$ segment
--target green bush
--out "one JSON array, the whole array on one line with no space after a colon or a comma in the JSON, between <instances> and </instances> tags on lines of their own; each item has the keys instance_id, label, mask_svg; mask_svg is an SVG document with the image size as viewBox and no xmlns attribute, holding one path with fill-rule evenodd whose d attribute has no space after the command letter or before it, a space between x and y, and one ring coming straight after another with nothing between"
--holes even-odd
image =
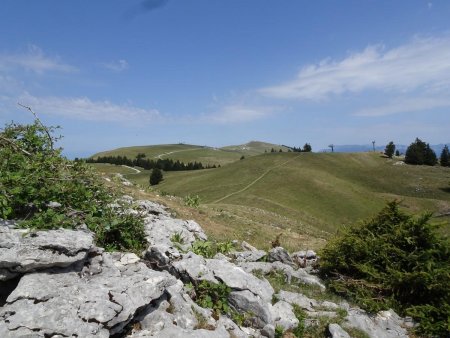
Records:
<instances>
[{"instance_id":1,"label":"green bush","mask_svg":"<svg viewBox=\"0 0 450 338\"><path fill-rule=\"evenodd\" d=\"M230 308L228 302L228 297L231 291L231 290L226 284L222 283L213 283L209 281L204 280L194 286L195 290L195 299L196 303L202 307L206 308L210 308L215 312L217 319L220 314L229 314Z\"/></svg>"},{"instance_id":2,"label":"green bush","mask_svg":"<svg viewBox=\"0 0 450 338\"><path fill-rule=\"evenodd\" d=\"M344 228L335 238L329 241L321 253L321 275L329 279L329 286L333 291L350 298L368 311L373 312L384 309L393 308L402 315L409 315L420 322L419 333L427 335L441 337L448 336L450 324L450 241L436 230L438 226L429 222L430 214L416 218L401 212L397 202L390 202L376 217L363 223Z\"/></svg>"},{"instance_id":3,"label":"green bush","mask_svg":"<svg viewBox=\"0 0 450 338\"><path fill-rule=\"evenodd\" d=\"M188 195L184 197L184 204L187 206L197 208L200 206L200 197L197 195L194 196Z\"/></svg>"},{"instance_id":4,"label":"green bush","mask_svg":"<svg viewBox=\"0 0 450 338\"><path fill-rule=\"evenodd\" d=\"M206 258L212 258L218 253L225 254L229 252L234 248L232 243L228 241L229 242L221 242L209 241L197 240L192 244L191 251L196 254L202 256Z\"/></svg>"},{"instance_id":5,"label":"green bush","mask_svg":"<svg viewBox=\"0 0 450 338\"><path fill-rule=\"evenodd\" d=\"M46 229L68 228L73 229L82 224L86 224L96 235L96 243L108 250L129 250L137 252L141 251L145 242L145 235L141 217L113 210L110 205L118 196L113 190L104 186L91 167L80 161L73 162L68 160L61 155L61 149L54 149L54 143L59 139L52 136L55 128L46 128L37 119L32 125L8 124L0 134L0 218L19 220L19 228Z\"/></svg>"}]
</instances>

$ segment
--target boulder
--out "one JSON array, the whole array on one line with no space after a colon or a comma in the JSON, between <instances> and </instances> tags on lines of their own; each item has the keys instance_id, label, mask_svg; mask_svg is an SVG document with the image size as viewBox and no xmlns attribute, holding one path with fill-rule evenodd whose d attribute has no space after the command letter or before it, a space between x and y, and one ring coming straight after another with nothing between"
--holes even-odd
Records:
<instances>
[{"instance_id":1,"label":"boulder","mask_svg":"<svg viewBox=\"0 0 450 338\"><path fill-rule=\"evenodd\" d=\"M126 325L143 309L153 302L161 297L169 286L175 284L175 279L169 273L150 270L145 264L131 260L129 256L122 260L123 255L102 253L96 256L87 263L81 272L70 268L47 270L43 272L29 273L23 276L15 289L8 297L5 304L0 310L0 337L51 336L106 337L122 332Z\"/></svg>"},{"instance_id":2,"label":"boulder","mask_svg":"<svg viewBox=\"0 0 450 338\"><path fill-rule=\"evenodd\" d=\"M254 327L262 329L265 325L273 322L272 315L269 308L270 304L268 304L251 292L247 290L241 291L234 291L230 293L229 300L230 305L237 311L247 313L251 313L253 317L252 320L253 320L252 327Z\"/></svg>"},{"instance_id":3,"label":"boulder","mask_svg":"<svg viewBox=\"0 0 450 338\"><path fill-rule=\"evenodd\" d=\"M11 228L3 226L0 229L0 281L6 280L27 272L45 269L53 267L66 267L86 260L88 253L93 247L93 234L89 232L64 229L32 232L24 230L9 229Z\"/></svg>"},{"instance_id":4,"label":"boulder","mask_svg":"<svg viewBox=\"0 0 450 338\"><path fill-rule=\"evenodd\" d=\"M295 304L307 311L314 311L314 308L319 306L319 303L315 300L298 293L289 292L287 291L281 290L276 296L278 299L286 302L290 304Z\"/></svg>"},{"instance_id":5,"label":"boulder","mask_svg":"<svg viewBox=\"0 0 450 338\"><path fill-rule=\"evenodd\" d=\"M268 261L271 262L281 262L288 265L294 265L294 264L291 258L286 250L282 247L275 247L270 250L268 254Z\"/></svg>"},{"instance_id":6,"label":"boulder","mask_svg":"<svg viewBox=\"0 0 450 338\"><path fill-rule=\"evenodd\" d=\"M336 324L329 324L328 327L328 331L329 333L331 338L351 338L350 336L340 325Z\"/></svg>"},{"instance_id":7,"label":"boulder","mask_svg":"<svg viewBox=\"0 0 450 338\"><path fill-rule=\"evenodd\" d=\"M247 251L235 252L234 251L233 256L237 262L255 262L260 260L266 256L267 255L266 251L262 250L253 250L251 251Z\"/></svg>"},{"instance_id":8,"label":"boulder","mask_svg":"<svg viewBox=\"0 0 450 338\"><path fill-rule=\"evenodd\" d=\"M299 321L294 314L292 305L284 301L278 301L271 309L273 319L275 326L279 326L283 327L285 331L296 328L299 324Z\"/></svg>"},{"instance_id":9,"label":"boulder","mask_svg":"<svg viewBox=\"0 0 450 338\"><path fill-rule=\"evenodd\" d=\"M369 316L365 311L358 308L352 308L348 311L348 315L346 318L346 325L357 328L367 333L372 338L407 338L408 336L407 330L404 327L404 320L396 314L393 310L385 311L381 311L375 316Z\"/></svg>"},{"instance_id":10,"label":"boulder","mask_svg":"<svg viewBox=\"0 0 450 338\"><path fill-rule=\"evenodd\" d=\"M207 236L196 222L192 221L186 221L178 219L166 218L155 218L151 216L144 219L144 223L147 239L150 245L150 246L157 245L161 245L172 246L176 245L180 246L183 250L187 250L196 240L207 240ZM171 241L176 234L181 237L181 242L178 243Z\"/></svg>"}]
</instances>

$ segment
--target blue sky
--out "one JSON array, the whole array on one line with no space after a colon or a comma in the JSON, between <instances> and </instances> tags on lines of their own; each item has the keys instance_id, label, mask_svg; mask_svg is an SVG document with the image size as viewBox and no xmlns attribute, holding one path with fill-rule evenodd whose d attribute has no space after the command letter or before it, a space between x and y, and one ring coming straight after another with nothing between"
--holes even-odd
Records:
<instances>
[{"instance_id":1,"label":"blue sky","mask_svg":"<svg viewBox=\"0 0 450 338\"><path fill-rule=\"evenodd\" d=\"M395 1L356 0L352 1L250 0L84 0L71 1L51 0L3 0L0 7L0 124L10 121L30 122L33 117L16 102L32 107L46 124L61 126L64 139L60 142L68 156L86 156L98 151L124 146L183 142L202 145L221 146L259 140L295 146L310 142L316 151L330 144L370 144L374 139L379 146L392 140L398 144L410 144L417 136L433 144L450 142L450 1L399 0Z\"/></svg>"}]
</instances>

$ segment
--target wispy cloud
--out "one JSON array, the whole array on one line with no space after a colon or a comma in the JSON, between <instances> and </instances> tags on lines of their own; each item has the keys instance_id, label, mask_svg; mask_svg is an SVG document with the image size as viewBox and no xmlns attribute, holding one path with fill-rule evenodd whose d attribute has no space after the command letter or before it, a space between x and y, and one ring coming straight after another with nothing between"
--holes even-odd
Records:
<instances>
[{"instance_id":1,"label":"wispy cloud","mask_svg":"<svg viewBox=\"0 0 450 338\"><path fill-rule=\"evenodd\" d=\"M127 61L123 59L119 59L121 60L109 62L107 63L103 63L102 66L105 67L105 68L115 72L121 72L128 69L129 67L129 65Z\"/></svg>"},{"instance_id":2,"label":"wispy cloud","mask_svg":"<svg viewBox=\"0 0 450 338\"><path fill-rule=\"evenodd\" d=\"M408 43L396 48L387 49L381 45L369 46L361 52L353 53L343 60L324 60L319 63L305 67L300 71L295 79L283 84L265 88L258 90L265 96L283 99L316 100L327 99L334 96L352 93L358 93L368 90L373 90L406 93L419 89L427 90L432 88L437 84L446 84L445 89L449 89L450 69L450 35L439 38L416 38Z\"/></svg>"},{"instance_id":3,"label":"wispy cloud","mask_svg":"<svg viewBox=\"0 0 450 338\"><path fill-rule=\"evenodd\" d=\"M136 107L130 104L115 104L109 101L94 101L86 97L79 97L75 98L67 97L38 97L28 94L24 94L19 99L20 103L31 107L41 114L46 114L79 120L94 121L117 122L143 123L158 122L163 119L159 111L155 109L147 109Z\"/></svg>"},{"instance_id":4,"label":"wispy cloud","mask_svg":"<svg viewBox=\"0 0 450 338\"><path fill-rule=\"evenodd\" d=\"M0 70L7 71L16 68L20 68L40 74L47 72L72 72L77 71L77 68L61 61L59 56L50 57L45 54L42 49L35 45L29 45L27 52L11 54L9 53L0 53Z\"/></svg>"},{"instance_id":5,"label":"wispy cloud","mask_svg":"<svg viewBox=\"0 0 450 338\"><path fill-rule=\"evenodd\" d=\"M255 106L241 105L238 104L234 105L229 105L225 106L218 111L210 115L204 116L204 121L220 124L242 123L249 122L263 118L268 116L276 112L279 108L275 107L259 106Z\"/></svg>"},{"instance_id":6,"label":"wispy cloud","mask_svg":"<svg viewBox=\"0 0 450 338\"><path fill-rule=\"evenodd\" d=\"M433 109L439 108L450 107L450 98L428 97L414 97L410 98L403 98L392 101L386 104L374 107L362 109L353 114L356 116L362 116L373 117L390 115L408 112L412 112L421 111L426 112Z\"/></svg>"},{"instance_id":7,"label":"wispy cloud","mask_svg":"<svg viewBox=\"0 0 450 338\"><path fill-rule=\"evenodd\" d=\"M139 5L133 7L125 13L125 18L130 19L134 19L137 15L142 14L156 10L157 10L165 6L168 2L168 0L141 0L139 4Z\"/></svg>"}]
</instances>

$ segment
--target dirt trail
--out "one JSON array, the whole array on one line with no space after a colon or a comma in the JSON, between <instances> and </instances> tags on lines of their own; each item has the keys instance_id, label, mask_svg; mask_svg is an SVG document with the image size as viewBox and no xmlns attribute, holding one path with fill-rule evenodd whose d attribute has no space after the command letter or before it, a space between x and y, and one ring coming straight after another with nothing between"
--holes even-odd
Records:
<instances>
[{"instance_id":1,"label":"dirt trail","mask_svg":"<svg viewBox=\"0 0 450 338\"><path fill-rule=\"evenodd\" d=\"M137 174L141 173L141 171L133 167L128 166L126 165L122 165L122 167L126 167L127 168L135 171L135 174Z\"/></svg>"},{"instance_id":2,"label":"dirt trail","mask_svg":"<svg viewBox=\"0 0 450 338\"><path fill-rule=\"evenodd\" d=\"M277 165L272 167L267 170L261 175L245 187L235 192L229 194L211 203L211 204L215 204L220 202L230 197L243 192L245 191L251 187L263 178L269 173L275 169L285 165L286 164L293 161L300 156L300 154L289 160Z\"/></svg>"},{"instance_id":3,"label":"dirt trail","mask_svg":"<svg viewBox=\"0 0 450 338\"><path fill-rule=\"evenodd\" d=\"M194 149L190 149L178 150L165 153L160 154L154 157L154 158L163 159L160 157L164 156L169 155L174 153L190 151L198 150L200 150L196 148Z\"/></svg>"}]
</instances>

